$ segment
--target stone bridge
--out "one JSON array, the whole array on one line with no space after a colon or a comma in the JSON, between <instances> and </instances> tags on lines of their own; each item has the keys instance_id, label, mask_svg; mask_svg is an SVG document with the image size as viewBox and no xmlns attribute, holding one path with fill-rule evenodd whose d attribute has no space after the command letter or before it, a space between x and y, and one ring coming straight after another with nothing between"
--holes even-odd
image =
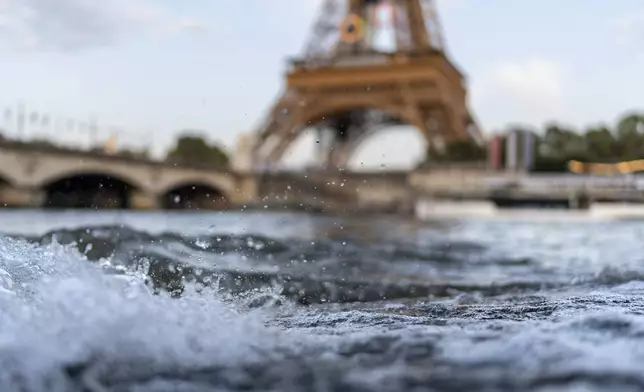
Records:
<instances>
[{"instance_id":1,"label":"stone bridge","mask_svg":"<svg viewBox=\"0 0 644 392\"><path fill-rule=\"evenodd\" d=\"M248 182L234 173L203 168L185 167L164 163L77 151L36 151L30 148L10 146L0 146L0 205L30 207L104 207L145 209L168 208L215 208L246 202L254 198L253 188L244 188Z\"/></svg>"},{"instance_id":2,"label":"stone bridge","mask_svg":"<svg viewBox=\"0 0 644 392\"><path fill-rule=\"evenodd\" d=\"M43 149L39 150L19 145L0 145L0 207L103 208L152 209L196 208L201 209L220 209L244 205L248 206L307 209L331 211L346 211L360 209L370 209L374 206L398 209L403 203L409 207L408 172L394 172L352 173L348 172L308 172L252 174L206 168L186 167L165 163L90 152Z\"/></svg>"},{"instance_id":3,"label":"stone bridge","mask_svg":"<svg viewBox=\"0 0 644 392\"><path fill-rule=\"evenodd\" d=\"M589 176L558 174L546 175L519 173L502 173L488 170L483 167L435 167L406 172L338 172L320 171L298 172L279 172L256 174L186 166L79 151L39 150L23 146L0 144L0 207L175 209L179 208L218 209L247 205L262 208L289 208L330 212L410 212L418 198L485 200L508 204L535 202L542 203L574 204L580 198L598 201L627 201L644 203L644 179L639 176Z\"/></svg>"}]
</instances>

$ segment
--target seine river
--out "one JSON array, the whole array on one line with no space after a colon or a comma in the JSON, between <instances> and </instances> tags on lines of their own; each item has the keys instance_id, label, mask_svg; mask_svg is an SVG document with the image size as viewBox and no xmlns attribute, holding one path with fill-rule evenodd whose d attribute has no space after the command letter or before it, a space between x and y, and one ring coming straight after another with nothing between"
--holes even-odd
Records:
<instances>
[{"instance_id":1,"label":"seine river","mask_svg":"<svg viewBox=\"0 0 644 392\"><path fill-rule=\"evenodd\" d=\"M461 221L426 223L390 217L359 218L273 213L172 213L0 211L0 308L0 391L593 391L635 391L644 389L644 222L559 222Z\"/></svg>"}]
</instances>

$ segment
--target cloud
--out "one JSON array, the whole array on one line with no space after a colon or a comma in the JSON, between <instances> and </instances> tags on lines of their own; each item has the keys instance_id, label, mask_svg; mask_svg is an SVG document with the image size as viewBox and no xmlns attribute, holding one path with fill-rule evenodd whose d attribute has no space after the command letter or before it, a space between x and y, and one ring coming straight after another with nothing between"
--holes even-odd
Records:
<instances>
[{"instance_id":1,"label":"cloud","mask_svg":"<svg viewBox=\"0 0 644 392\"><path fill-rule=\"evenodd\" d=\"M524 100L529 103L537 105L549 105L553 100L557 101L563 96L563 71L562 66L555 62L543 59L534 58L523 62L510 62L500 64L494 74L494 78L499 83L499 88L506 91L516 98Z\"/></svg>"},{"instance_id":2,"label":"cloud","mask_svg":"<svg viewBox=\"0 0 644 392\"><path fill-rule=\"evenodd\" d=\"M148 32L165 33L187 30L204 29L198 20L191 18L181 18L174 16L167 10L150 0L0 0L0 42L3 46L18 49L72 51L111 44L129 35Z\"/></svg>"},{"instance_id":3,"label":"cloud","mask_svg":"<svg viewBox=\"0 0 644 392\"><path fill-rule=\"evenodd\" d=\"M180 30L189 30L193 31L204 32L209 31L209 27L205 23L200 20L193 17L184 17L176 20L176 27Z\"/></svg>"},{"instance_id":4,"label":"cloud","mask_svg":"<svg viewBox=\"0 0 644 392\"><path fill-rule=\"evenodd\" d=\"M504 126L508 113L512 113L517 120L538 125L553 118L562 116L567 105L566 88L567 73L565 67L555 61L537 57L524 60L501 62L474 80L476 81L472 87L472 95L474 103L474 107L481 108L483 113L489 113L484 120L485 126L494 127Z\"/></svg>"}]
</instances>

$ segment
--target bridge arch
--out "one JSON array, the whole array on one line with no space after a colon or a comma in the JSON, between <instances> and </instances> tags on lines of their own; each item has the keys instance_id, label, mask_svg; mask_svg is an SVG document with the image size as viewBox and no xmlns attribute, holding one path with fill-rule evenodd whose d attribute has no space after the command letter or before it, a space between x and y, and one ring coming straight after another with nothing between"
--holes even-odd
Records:
<instances>
[{"instance_id":1,"label":"bridge arch","mask_svg":"<svg viewBox=\"0 0 644 392\"><path fill-rule=\"evenodd\" d=\"M163 195L175 189L185 186L200 186L210 188L223 196L227 199L232 199L237 185L234 175L226 173L220 173L208 171L193 171L190 175L183 172L174 173L170 171L159 178L155 185L155 194Z\"/></svg>"},{"instance_id":2,"label":"bridge arch","mask_svg":"<svg viewBox=\"0 0 644 392\"><path fill-rule=\"evenodd\" d=\"M81 171L63 172L57 177L48 177L40 184L44 194L43 206L47 208L106 208L125 209L130 207L133 192L140 188L140 184L125 176L109 174L102 170L90 171L85 170Z\"/></svg>"},{"instance_id":3,"label":"bridge arch","mask_svg":"<svg viewBox=\"0 0 644 392\"><path fill-rule=\"evenodd\" d=\"M222 189L221 184L210 182L184 180L180 182L174 182L163 190L159 196L159 205L164 209L191 209L214 210L224 209L230 206L230 194L226 189Z\"/></svg>"},{"instance_id":4,"label":"bridge arch","mask_svg":"<svg viewBox=\"0 0 644 392\"><path fill-rule=\"evenodd\" d=\"M149 188L148 176L143 177L135 175L132 169L128 167L127 163L107 164L92 164L82 160L70 159L69 162L65 161L64 164L51 165L50 167L40 167L31 175L31 181L33 186L43 188L48 184L50 184L61 179L75 177L85 175L98 175L119 180L130 185L134 188L141 189L145 189Z\"/></svg>"},{"instance_id":5,"label":"bridge arch","mask_svg":"<svg viewBox=\"0 0 644 392\"><path fill-rule=\"evenodd\" d=\"M13 185L14 183L13 179L11 179L11 178L0 171L0 188Z\"/></svg>"},{"instance_id":6,"label":"bridge arch","mask_svg":"<svg viewBox=\"0 0 644 392\"><path fill-rule=\"evenodd\" d=\"M379 172L388 171L412 170L427 157L428 140L422 136L411 126L404 124L387 124L376 127L361 134L352 142L345 145L338 165L350 171L366 171L375 170Z\"/></svg>"},{"instance_id":7,"label":"bridge arch","mask_svg":"<svg viewBox=\"0 0 644 392\"><path fill-rule=\"evenodd\" d=\"M0 165L0 186L14 185L18 183L17 178L14 177L10 171L6 170L6 168Z\"/></svg>"},{"instance_id":8,"label":"bridge arch","mask_svg":"<svg viewBox=\"0 0 644 392\"><path fill-rule=\"evenodd\" d=\"M427 125L424 123L423 116L412 107L401 104L379 100L372 100L366 99L359 102L354 101L350 102L335 102L329 103L325 102L325 105L315 105L315 102L309 103L306 108L298 119L297 125L290 129L283 129L282 134L272 135L276 141L268 156L268 162L276 162L280 160L287 150L298 138L306 127L318 124L327 118L356 110L369 109L379 110L398 120L400 124L408 125L416 129L426 141L428 143L433 142L431 133ZM357 140L350 148L348 155L353 154L358 145L371 136L383 130L383 127L378 127ZM300 125L301 129L296 128Z\"/></svg>"},{"instance_id":9,"label":"bridge arch","mask_svg":"<svg viewBox=\"0 0 644 392\"><path fill-rule=\"evenodd\" d=\"M360 102L343 103L343 102L332 103L310 109L303 117L304 123L312 125L321 121L325 117L334 115L339 113L362 109L376 109L389 114L407 124L415 126L419 132L425 133L425 127L420 116L415 116L406 106L378 100L365 100Z\"/></svg>"}]
</instances>

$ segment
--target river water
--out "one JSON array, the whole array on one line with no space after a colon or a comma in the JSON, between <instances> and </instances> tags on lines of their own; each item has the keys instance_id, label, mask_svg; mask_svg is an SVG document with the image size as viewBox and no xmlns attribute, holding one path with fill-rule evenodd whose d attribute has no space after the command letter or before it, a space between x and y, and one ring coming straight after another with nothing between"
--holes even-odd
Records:
<instances>
[{"instance_id":1,"label":"river water","mask_svg":"<svg viewBox=\"0 0 644 392\"><path fill-rule=\"evenodd\" d=\"M0 391L431 391L631 391L644 390L644 222L628 221L557 222L463 221L424 223L389 217L357 218L274 213L176 213L0 211L0 282Z\"/></svg>"}]
</instances>

